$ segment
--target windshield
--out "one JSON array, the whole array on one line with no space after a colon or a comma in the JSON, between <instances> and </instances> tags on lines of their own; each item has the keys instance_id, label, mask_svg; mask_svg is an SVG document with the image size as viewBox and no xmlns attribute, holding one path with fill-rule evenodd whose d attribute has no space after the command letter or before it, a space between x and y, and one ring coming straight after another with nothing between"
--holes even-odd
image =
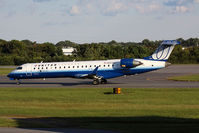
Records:
<instances>
[{"instance_id":1,"label":"windshield","mask_svg":"<svg viewBox=\"0 0 199 133\"><path fill-rule=\"evenodd\" d=\"M15 69L19 70L22 70L22 67L18 67Z\"/></svg>"}]
</instances>

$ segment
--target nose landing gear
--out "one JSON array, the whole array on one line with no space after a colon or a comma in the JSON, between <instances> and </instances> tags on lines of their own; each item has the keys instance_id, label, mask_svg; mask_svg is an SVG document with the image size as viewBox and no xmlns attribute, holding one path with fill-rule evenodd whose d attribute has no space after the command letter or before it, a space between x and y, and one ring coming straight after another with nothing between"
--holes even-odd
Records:
<instances>
[{"instance_id":1,"label":"nose landing gear","mask_svg":"<svg viewBox=\"0 0 199 133\"><path fill-rule=\"evenodd\" d=\"M21 84L21 81L18 79L16 79L16 84L19 85Z\"/></svg>"}]
</instances>

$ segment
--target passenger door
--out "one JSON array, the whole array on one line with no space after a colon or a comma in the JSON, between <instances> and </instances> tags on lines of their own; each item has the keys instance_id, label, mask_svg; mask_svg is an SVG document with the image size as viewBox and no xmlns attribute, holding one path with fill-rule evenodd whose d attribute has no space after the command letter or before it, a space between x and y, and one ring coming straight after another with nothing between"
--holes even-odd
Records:
<instances>
[{"instance_id":1,"label":"passenger door","mask_svg":"<svg viewBox=\"0 0 199 133\"><path fill-rule=\"evenodd\" d=\"M30 64L29 63L26 67L26 76L32 76L32 65Z\"/></svg>"}]
</instances>

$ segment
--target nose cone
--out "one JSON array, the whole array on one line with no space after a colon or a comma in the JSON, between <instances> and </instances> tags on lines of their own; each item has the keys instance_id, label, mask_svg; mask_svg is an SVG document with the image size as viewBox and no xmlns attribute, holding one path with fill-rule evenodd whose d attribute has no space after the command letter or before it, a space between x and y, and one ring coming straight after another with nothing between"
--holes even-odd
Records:
<instances>
[{"instance_id":1,"label":"nose cone","mask_svg":"<svg viewBox=\"0 0 199 133\"><path fill-rule=\"evenodd\" d=\"M7 76L8 77L10 78L11 76L10 72Z\"/></svg>"},{"instance_id":2,"label":"nose cone","mask_svg":"<svg viewBox=\"0 0 199 133\"><path fill-rule=\"evenodd\" d=\"M14 74L10 73L6 76L10 78L10 80L15 80Z\"/></svg>"}]
</instances>

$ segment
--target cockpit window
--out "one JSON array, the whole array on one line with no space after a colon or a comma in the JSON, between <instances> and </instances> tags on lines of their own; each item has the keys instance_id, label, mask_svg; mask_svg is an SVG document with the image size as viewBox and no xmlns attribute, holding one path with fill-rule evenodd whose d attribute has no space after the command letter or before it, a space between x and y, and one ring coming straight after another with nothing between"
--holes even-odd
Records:
<instances>
[{"instance_id":1,"label":"cockpit window","mask_svg":"<svg viewBox=\"0 0 199 133\"><path fill-rule=\"evenodd\" d=\"M22 67L18 67L15 69L19 70L22 70Z\"/></svg>"}]
</instances>

